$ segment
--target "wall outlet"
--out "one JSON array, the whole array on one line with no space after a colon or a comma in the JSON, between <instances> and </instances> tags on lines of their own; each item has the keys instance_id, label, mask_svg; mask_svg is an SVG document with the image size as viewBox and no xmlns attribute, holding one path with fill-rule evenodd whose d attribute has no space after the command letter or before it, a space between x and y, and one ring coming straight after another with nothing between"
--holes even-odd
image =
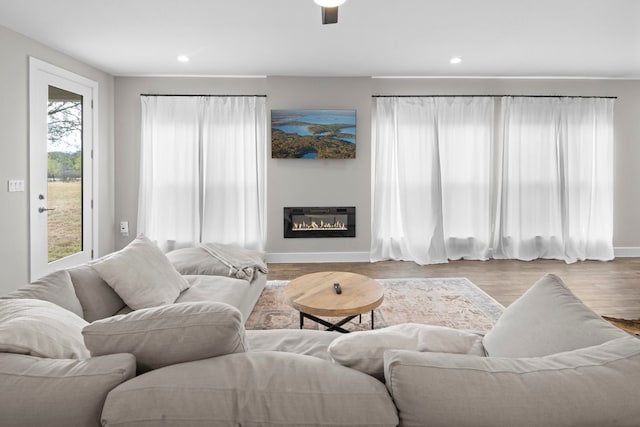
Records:
<instances>
[{"instance_id":1,"label":"wall outlet","mask_svg":"<svg viewBox=\"0 0 640 427\"><path fill-rule=\"evenodd\" d=\"M122 236L128 236L129 234L129 226L128 221L121 221L120 224L120 232Z\"/></svg>"},{"instance_id":2,"label":"wall outlet","mask_svg":"<svg viewBox=\"0 0 640 427\"><path fill-rule=\"evenodd\" d=\"M25 190L25 184L24 180L9 180L8 183L8 192L24 192Z\"/></svg>"}]
</instances>

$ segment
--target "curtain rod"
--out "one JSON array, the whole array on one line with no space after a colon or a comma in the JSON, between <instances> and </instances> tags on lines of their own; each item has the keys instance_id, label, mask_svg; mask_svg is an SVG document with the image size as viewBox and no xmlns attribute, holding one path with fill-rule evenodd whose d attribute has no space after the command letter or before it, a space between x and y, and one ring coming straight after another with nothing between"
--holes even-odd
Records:
<instances>
[{"instance_id":1,"label":"curtain rod","mask_svg":"<svg viewBox=\"0 0 640 427\"><path fill-rule=\"evenodd\" d=\"M517 97L540 98L594 98L613 99L617 99L617 96L583 96L561 95L372 95L373 98L378 98L395 97L399 98L412 97Z\"/></svg>"},{"instance_id":2,"label":"curtain rod","mask_svg":"<svg viewBox=\"0 0 640 427\"><path fill-rule=\"evenodd\" d=\"M201 94L142 94L139 96L148 96L167 97L171 97L169 96L176 97L263 97L267 98L267 95L223 95Z\"/></svg>"}]
</instances>

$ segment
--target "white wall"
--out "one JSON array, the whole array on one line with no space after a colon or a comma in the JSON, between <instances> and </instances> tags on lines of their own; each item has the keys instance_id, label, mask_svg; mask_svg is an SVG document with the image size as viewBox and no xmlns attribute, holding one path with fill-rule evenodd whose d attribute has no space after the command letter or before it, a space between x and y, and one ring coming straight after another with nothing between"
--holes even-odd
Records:
<instances>
[{"instance_id":1,"label":"white wall","mask_svg":"<svg viewBox=\"0 0 640 427\"><path fill-rule=\"evenodd\" d=\"M357 109L357 127L356 160L340 160L268 159L268 231L267 250L272 261L293 260L338 260L366 259L370 245L371 185L371 95L382 95L584 95L617 96L615 111L615 210L614 243L616 247L640 248L640 227L636 219L640 217L640 192L636 188L640 180L640 121L636 117L640 107L640 82L619 80L489 79L393 79L301 77L271 77L260 79L169 78L117 77L115 85L116 163L116 221L130 220L131 235L127 238L116 237L116 247L123 247L135 234L135 222L137 211L140 106L139 95L143 93L174 94L267 94L267 109L307 108ZM283 206L322 206L326 205L357 206L357 238L306 239L283 239Z\"/></svg>"},{"instance_id":2,"label":"white wall","mask_svg":"<svg viewBox=\"0 0 640 427\"><path fill-rule=\"evenodd\" d=\"M327 259L342 260L358 259L367 261L370 243L371 213L371 173L371 78L309 78L275 77L268 79L268 105L270 109L356 109L356 159L326 159L322 160L300 159L268 159L268 235L266 248L268 253L282 255L269 257L271 261L286 260L323 260L322 253L341 253L337 256L331 256ZM356 206L356 238L305 238L283 239L283 210L284 206Z\"/></svg>"},{"instance_id":3,"label":"white wall","mask_svg":"<svg viewBox=\"0 0 640 427\"><path fill-rule=\"evenodd\" d=\"M29 249L28 172L29 161L28 120L28 57L32 56L99 82L99 120L98 139L99 162L98 166L99 180L99 240L98 255L112 251L114 246L113 219L114 194L113 189L113 101L114 82L113 77L12 31L0 26L0 91L2 95L0 107L0 234L2 241L0 248L0 295L29 282ZM26 192L8 192L7 183L9 179L25 180Z\"/></svg>"}]
</instances>

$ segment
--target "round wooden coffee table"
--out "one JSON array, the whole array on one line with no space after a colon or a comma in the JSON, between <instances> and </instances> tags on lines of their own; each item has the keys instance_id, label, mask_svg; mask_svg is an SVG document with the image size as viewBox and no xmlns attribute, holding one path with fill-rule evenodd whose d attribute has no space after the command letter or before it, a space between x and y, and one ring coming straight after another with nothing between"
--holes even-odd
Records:
<instances>
[{"instance_id":1,"label":"round wooden coffee table","mask_svg":"<svg viewBox=\"0 0 640 427\"><path fill-rule=\"evenodd\" d=\"M371 311L371 328L374 329L374 309L381 305L384 295L382 286L375 280L363 275L346 272L319 272L301 276L289 282L285 289L285 293L291 305L300 312L300 329L304 326L304 317L326 326L330 331L349 332L341 326L365 312ZM331 323L316 316L335 317L345 317L337 323ZM334 287L337 282L342 291L339 295Z\"/></svg>"}]
</instances>

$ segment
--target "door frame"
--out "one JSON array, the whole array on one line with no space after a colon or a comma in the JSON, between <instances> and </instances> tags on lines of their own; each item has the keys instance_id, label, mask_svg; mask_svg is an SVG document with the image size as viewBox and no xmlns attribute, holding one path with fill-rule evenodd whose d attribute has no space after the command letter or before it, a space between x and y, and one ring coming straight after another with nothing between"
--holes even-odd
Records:
<instances>
[{"instance_id":1,"label":"door frame","mask_svg":"<svg viewBox=\"0 0 640 427\"><path fill-rule=\"evenodd\" d=\"M98 170L97 166L98 162L98 82L30 56L29 61L29 199L28 205L30 222L30 275L30 282L52 271L69 267L94 258L98 244ZM90 114L91 124L90 137L91 141L86 144L83 137L83 176L90 176L91 184L89 189L90 195L89 200L85 200L83 186L83 209L90 209L90 215L92 223L90 230L91 235L88 240L83 240L82 261L72 255L42 266L38 259L43 254L35 252L34 248L38 241L38 237L34 232L34 228L39 219L37 210L42 202L37 199L37 169L47 165L33 164L40 154L43 122L42 111L36 107L43 101L39 98L43 95L41 84L45 81L47 86L55 84L55 80L62 80L85 87L91 92L91 99L84 106L82 115ZM85 248L87 241L90 247Z\"/></svg>"}]
</instances>

